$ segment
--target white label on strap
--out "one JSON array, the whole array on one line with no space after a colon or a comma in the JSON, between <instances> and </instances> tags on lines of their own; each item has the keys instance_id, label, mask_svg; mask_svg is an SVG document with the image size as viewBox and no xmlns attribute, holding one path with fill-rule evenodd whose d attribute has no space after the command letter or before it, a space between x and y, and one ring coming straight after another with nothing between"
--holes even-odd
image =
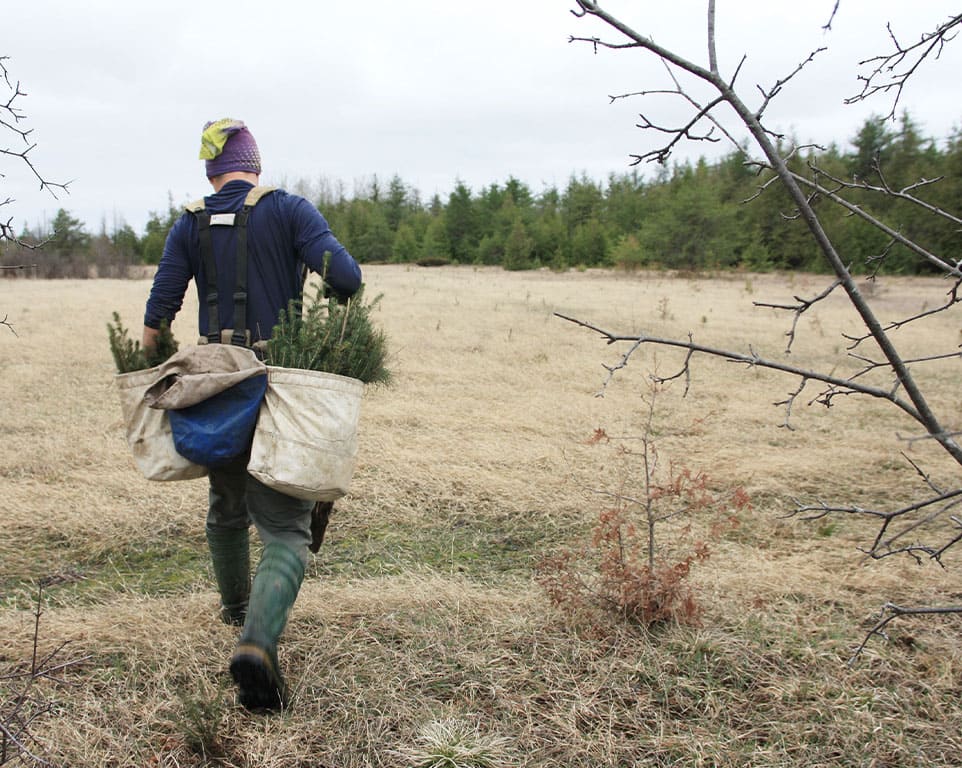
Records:
<instances>
[{"instance_id":1,"label":"white label on strap","mask_svg":"<svg viewBox=\"0 0 962 768\"><path fill-rule=\"evenodd\" d=\"M234 213L221 213L217 214L211 214L210 223L212 226L217 225L232 226L234 225L235 215Z\"/></svg>"}]
</instances>

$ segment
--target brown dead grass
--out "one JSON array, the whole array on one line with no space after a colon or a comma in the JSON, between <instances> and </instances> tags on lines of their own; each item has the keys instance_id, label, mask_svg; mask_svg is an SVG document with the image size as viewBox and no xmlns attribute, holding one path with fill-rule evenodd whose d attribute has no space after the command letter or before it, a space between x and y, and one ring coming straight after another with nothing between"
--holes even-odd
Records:
<instances>
[{"instance_id":1,"label":"brown dead grass","mask_svg":"<svg viewBox=\"0 0 962 768\"><path fill-rule=\"evenodd\" d=\"M642 349L601 398L593 397L622 351L553 316L557 310L614 330L682 337L691 330L699 342L779 356L788 319L750 304L820 292L822 278L745 275L690 280L662 274L508 273L493 269L377 267L365 269L369 295L385 294L375 319L390 336L396 384L364 395L359 469L294 609L281 656L295 691L294 709L279 718L251 717L236 705L224 669L235 634L217 621L203 548L204 481L151 485L136 475L123 441L105 327L114 309L136 334L149 281L3 281L0 302L18 337L0 327L0 492L5 526L0 543L0 661L10 665L30 657L34 584L50 577L40 645L89 659L65 673L70 686L42 682L42 693L57 705L33 727L55 764L77 766L414 766L424 725L456 721L497 747L502 765L883 766L958 765L961 673L958 620L903 620L852 669L844 664L881 602L960 602L957 556L943 569L906 562L868 563L857 554L872 528L852 518L828 526L784 518L794 498L870 503L911 497L920 487L901 449L947 483L959 473L926 443L902 444L893 435L914 433L913 425L889 407L848 397L830 410L798 402L791 431L779 428L784 413L771 405L795 388L795 381L709 359L696 360L689 397L677 385L660 402L663 429L662 456L750 490L755 509L693 574L706 615L700 628L669 628L645 637L615 630L605 642L580 637L550 613L530 574L542 553L585 532L603 503L592 493L621 479L609 453L584 444L597 426L620 435L641 434L640 396L648 370L673 373L681 359L669 350ZM842 334L859 328L842 300L833 297L802 321L791 360L845 365ZM892 279L872 294L884 321L935 304L946 288L940 281ZM914 357L955 347L960 331L949 315L899 333L899 341ZM960 412L955 363L926 366L939 409ZM196 303L192 296L173 331L182 342L192 341Z\"/></svg>"}]
</instances>

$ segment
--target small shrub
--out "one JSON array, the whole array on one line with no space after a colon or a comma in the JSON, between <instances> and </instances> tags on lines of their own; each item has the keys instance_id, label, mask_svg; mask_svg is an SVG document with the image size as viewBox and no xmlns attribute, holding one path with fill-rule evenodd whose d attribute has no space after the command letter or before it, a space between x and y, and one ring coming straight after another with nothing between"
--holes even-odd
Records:
<instances>
[{"instance_id":1,"label":"small shrub","mask_svg":"<svg viewBox=\"0 0 962 768\"><path fill-rule=\"evenodd\" d=\"M119 313L115 311L112 315L114 321L107 324L109 345L118 373L126 373L153 367L162 363L177 351L178 345L166 320L161 322L156 346L152 350L146 351L141 348L140 342L130 338L127 330L122 324Z\"/></svg>"},{"instance_id":2,"label":"small shrub","mask_svg":"<svg viewBox=\"0 0 962 768\"><path fill-rule=\"evenodd\" d=\"M673 320L674 316L669 307L669 299L666 297L662 297L658 302L658 309L659 319L666 321Z\"/></svg>"},{"instance_id":3,"label":"small shrub","mask_svg":"<svg viewBox=\"0 0 962 768\"><path fill-rule=\"evenodd\" d=\"M381 300L380 294L370 302L364 301L364 286L344 304L340 304L333 298L324 298L323 286L319 286L315 294L306 305L295 300L281 313L267 345L265 362L274 366L326 372L355 378L367 383L389 383L390 373L386 366L387 354L387 342L385 334L372 323L370 316Z\"/></svg>"},{"instance_id":4,"label":"small shrub","mask_svg":"<svg viewBox=\"0 0 962 768\"><path fill-rule=\"evenodd\" d=\"M225 721L226 711L224 689L210 690L207 685L195 692L179 691L181 705L177 724L183 736L185 747L191 752L206 760L222 756L224 751L220 733Z\"/></svg>"},{"instance_id":5,"label":"small shrub","mask_svg":"<svg viewBox=\"0 0 962 768\"><path fill-rule=\"evenodd\" d=\"M43 613L44 597L43 590L49 579L39 581L34 613L32 653L28 660L18 662L4 654L0 656L0 764L49 766L55 764L47 758L48 741L36 732L45 718L54 717L62 711L60 703L51 698L49 686L64 687L70 685L65 679L66 670L82 665L89 657L81 657L64 660L60 654L70 641L63 641L51 652L40 655L40 620Z\"/></svg>"},{"instance_id":6,"label":"small shrub","mask_svg":"<svg viewBox=\"0 0 962 768\"><path fill-rule=\"evenodd\" d=\"M616 502L600 510L589 541L581 547L568 547L541 560L536 578L552 604L573 621L603 634L613 621L644 628L671 622L697 625L702 611L688 580L693 565L710 557L709 543L727 529L739 525L737 513L749 505L747 496L741 487L723 494L712 490L709 476L686 467L661 469L653 424L655 400L664 384L652 383L648 404L648 415L638 451L631 450L629 437L614 442L603 429L596 430L587 444L609 446L624 461L623 478L639 478L638 489L626 482L617 490L604 494Z\"/></svg>"},{"instance_id":7,"label":"small shrub","mask_svg":"<svg viewBox=\"0 0 962 768\"><path fill-rule=\"evenodd\" d=\"M578 623L584 623L596 630L602 628L613 618L622 623L647 628L666 623L698 624L701 608L688 581L692 566L709 558L710 550L706 540L694 540L689 551L670 557L658 557L652 562L646 557L647 537L638 531L627 505L605 509L600 513L589 544L581 549L567 549L545 559L540 565L538 580L552 604Z\"/></svg>"}]
</instances>

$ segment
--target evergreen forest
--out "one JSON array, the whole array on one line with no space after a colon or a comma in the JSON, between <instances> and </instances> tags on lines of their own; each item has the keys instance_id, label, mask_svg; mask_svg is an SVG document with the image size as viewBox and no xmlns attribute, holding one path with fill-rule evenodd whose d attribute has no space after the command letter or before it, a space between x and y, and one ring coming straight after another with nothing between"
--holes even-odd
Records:
<instances>
[{"instance_id":1,"label":"evergreen forest","mask_svg":"<svg viewBox=\"0 0 962 768\"><path fill-rule=\"evenodd\" d=\"M719 160L639 168L601 181L573 174L565 187L534 190L514 176L474 191L458 180L445 200L439 194L428 200L398 177L366 180L349 196L332 184L299 182L289 189L310 198L327 218L335 234L360 262L499 265L506 269L615 267L629 270L646 268L688 271L737 269L819 271L824 267L804 222L796 219L789 200L778 184L765 185L770 176L745 162L742 152L733 152ZM792 153L789 166L800 175L819 175L830 189L836 180L860 182L864 188L845 190L846 199L930 251L950 259L958 245L958 227L916 203L882 191L908 188L928 205L956 214L962 213L962 129L942 140L924 136L911 116L904 112L896 122L874 117L865 122L843 151L839 146L802 148ZM182 210L169 199L165 213L151 212L144 231L139 235L128 225L91 235L86 225L61 208L47 233L24 229L19 238L25 242L47 241L42 249L27 251L7 242L0 251L2 264L37 264L31 272L41 277L123 276L130 265L158 263L167 232ZM840 253L856 272L918 273L927 267L902 247L892 247L888 235L828 199L816 199L816 209Z\"/></svg>"}]
</instances>

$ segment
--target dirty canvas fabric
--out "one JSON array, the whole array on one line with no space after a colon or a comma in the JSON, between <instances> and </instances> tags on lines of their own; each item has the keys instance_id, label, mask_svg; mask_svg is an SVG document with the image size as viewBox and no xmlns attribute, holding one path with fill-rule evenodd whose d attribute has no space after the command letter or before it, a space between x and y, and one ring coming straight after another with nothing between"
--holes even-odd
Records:
<instances>
[{"instance_id":1,"label":"dirty canvas fabric","mask_svg":"<svg viewBox=\"0 0 962 768\"><path fill-rule=\"evenodd\" d=\"M146 479L154 481L169 481L188 480L204 476L208 472L207 467L195 464L177 452L174 443L168 412L148 407L144 399L145 391L156 381L157 367L118 375L116 380L126 431L126 438L136 466Z\"/></svg>"},{"instance_id":2,"label":"dirty canvas fabric","mask_svg":"<svg viewBox=\"0 0 962 768\"><path fill-rule=\"evenodd\" d=\"M150 407L168 410L190 407L232 387L249 378L256 376L266 376L267 368L249 348L222 344L208 344L185 348L177 352L157 368L154 382L147 390L143 398Z\"/></svg>"},{"instance_id":3,"label":"dirty canvas fabric","mask_svg":"<svg viewBox=\"0 0 962 768\"><path fill-rule=\"evenodd\" d=\"M312 501L333 501L348 493L355 466L357 450L357 431L364 384L360 380L328 373L270 366L268 377L269 384L254 434L248 470L250 475L265 485L292 497Z\"/></svg>"}]
</instances>

